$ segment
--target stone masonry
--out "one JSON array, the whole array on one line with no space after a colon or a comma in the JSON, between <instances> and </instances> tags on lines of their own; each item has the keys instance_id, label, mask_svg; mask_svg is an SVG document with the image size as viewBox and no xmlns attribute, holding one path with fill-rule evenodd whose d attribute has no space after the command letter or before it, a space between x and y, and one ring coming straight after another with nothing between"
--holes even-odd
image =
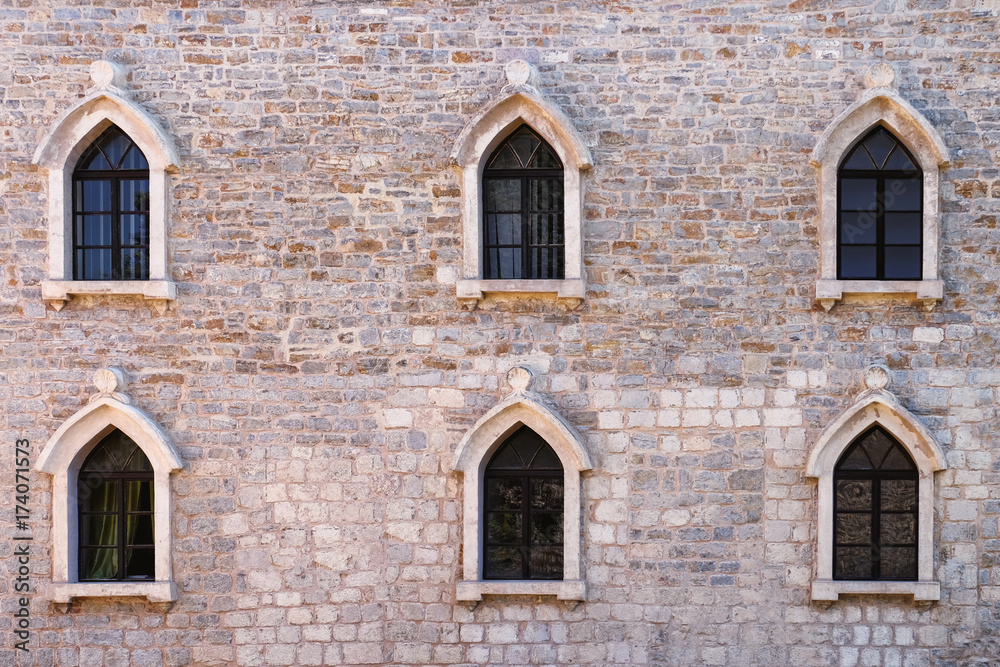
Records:
<instances>
[{"instance_id":1,"label":"stone masonry","mask_svg":"<svg viewBox=\"0 0 1000 667\"><path fill-rule=\"evenodd\" d=\"M97 369L122 368L131 399L169 434L185 465L171 477L174 602L98 597L51 603L52 477L31 472L31 651L14 650L14 464L0 466L0 636L0 665L116 666L247 665L543 665L971 667L1000 664L1000 318L1000 24L995 0L556 1L0 0L0 456L12 463L16 438L28 438L34 458L62 423L88 404ZM79 295L58 312L42 299L40 284L48 275L48 175L31 157L57 118L85 95L95 59L121 63L132 98L165 128L180 156L180 172L169 176L168 271L178 295L162 315L137 296ZM461 173L449 159L457 138L477 113L499 98L506 64L518 58L538 68L538 89L569 117L594 157L584 180L583 236L587 294L580 304L543 295L487 295L472 309L455 297L462 262ZM828 312L813 298L819 268L818 185L809 155L829 123L865 92L864 74L878 61L894 66L899 94L928 119L947 144L951 163L941 172L940 259L945 298L931 310L903 295L846 296ZM448 469L456 444L508 391L506 372L517 365L532 369L535 392L581 434L594 465L583 479L581 554L588 593L582 603L545 596L487 596L478 604L455 601L462 562L462 478ZM854 403L874 362L889 367L892 391L945 451L948 468L935 476L933 569L942 599L929 604L894 595L845 596L826 606L809 599L817 568L817 483L805 475L806 460L821 431Z\"/></svg>"}]
</instances>

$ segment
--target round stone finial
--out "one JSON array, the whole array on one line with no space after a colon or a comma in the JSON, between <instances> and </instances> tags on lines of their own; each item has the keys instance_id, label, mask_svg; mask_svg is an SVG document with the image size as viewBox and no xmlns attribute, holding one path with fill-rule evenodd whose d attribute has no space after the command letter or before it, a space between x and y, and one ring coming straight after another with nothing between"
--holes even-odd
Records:
<instances>
[{"instance_id":1,"label":"round stone finial","mask_svg":"<svg viewBox=\"0 0 1000 667\"><path fill-rule=\"evenodd\" d=\"M92 63L90 69L91 78L95 85L102 88L109 87L123 87L124 73L120 66L115 63L104 60L99 60Z\"/></svg>"},{"instance_id":2,"label":"round stone finial","mask_svg":"<svg viewBox=\"0 0 1000 667\"><path fill-rule=\"evenodd\" d=\"M866 81L870 87L890 87L895 83L896 74L893 66L885 62L878 62L871 67L866 75Z\"/></svg>"},{"instance_id":3,"label":"round stone finial","mask_svg":"<svg viewBox=\"0 0 1000 667\"><path fill-rule=\"evenodd\" d=\"M523 392L527 390L530 385L533 375L526 367L514 367L509 370L507 374L507 381L515 392Z\"/></svg>"},{"instance_id":4,"label":"round stone finial","mask_svg":"<svg viewBox=\"0 0 1000 667\"><path fill-rule=\"evenodd\" d=\"M505 71L509 85L525 85L536 86L538 79L538 73L535 67L527 62L519 59L511 62L507 65Z\"/></svg>"},{"instance_id":5,"label":"round stone finial","mask_svg":"<svg viewBox=\"0 0 1000 667\"><path fill-rule=\"evenodd\" d=\"M879 390L883 389L888 385L890 378L889 371L885 366L878 364L873 364L865 369L865 383L868 389L875 390Z\"/></svg>"},{"instance_id":6,"label":"round stone finial","mask_svg":"<svg viewBox=\"0 0 1000 667\"><path fill-rule=\"evenodd\" d=\"M114 368L107 368L96 372L93 379L94 384L101 394L111 394L119 389L124 387L125 381L124 375L120 369Z\"/></svg>"}]
</instances>

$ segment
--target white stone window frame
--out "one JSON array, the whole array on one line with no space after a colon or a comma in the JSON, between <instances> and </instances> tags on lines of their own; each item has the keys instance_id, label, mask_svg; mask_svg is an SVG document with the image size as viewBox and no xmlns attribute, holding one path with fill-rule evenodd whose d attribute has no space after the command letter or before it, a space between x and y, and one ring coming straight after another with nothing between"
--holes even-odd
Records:
<instances>
[{"instance_id":1,"label":"white stone window frame","mask_svg":"<svg viewBox=\"0 0 1000 667\"><path fill-rule=\"evenodd\" d=\"M577 305L584 299L586 289L583 256L583 174L592 167L592 156L566 114L546 100L536 86L538 73L525 61L514 61L506 68L509 84L502 89L504 97L478 114L459 137L451 159L461 170L462 184L463 252L462 275L457 284L457 298L466 305L473 307L488 293L524 294L554 294ZM523 124L527 124L552 147L563 164L565 265L563 279L517 280L486 280L482 273L483 262L482 177L488 159L502 142Z\"/></svg>"},{"instance_id":2,"label":"white stone window frame","mask_svg":"<svg viewBox=\"0 0 1000 667\"><path fill-rule=\"evenodd\" d=\"M815 601L832 603L842 595L912 595L915 602L928 603L940 599L940 583L934 579L934 529L935 473L946 468L944 453L927 430L915 416L900 404L886 388L890 373L884 366L874 365L865 370L867 388L851 407L825 429L811 451L807 464L806 476L818 479L818 542L816 577L812 583L811 598ZM880 426L892 435L908 452L918 468L918 510L917 581L857 580L837 580L833 578L834 556L834 475L837 462L854 440L875 425Z\"/></svg>"},{"instance_id":3,"label":"white stone window frame","mask_svg":"<svg viewBox=\"0 0 1000 667\"><path fill-rule=\"evenodd\" d=\"M46 593L47 598L56 603L69 603L73 598L94 597L144 597L153 602L169 602L177 599L177 585L172 579L172 547L170 474L183 468L182 460L167 435L159 425L140 409L132 405L129 397L120 391L124 384L124 375L117 369L103 369L96 374L94 381L99 391L86 406L64 422L49 440L35 464L34 469L52 476L52 580ZM139 446L153 466L155 566L155 581L80 582L78 567L78 508L77 485L80 468L88 455L101 440L115 429L120 430Z\"/></svg>"},{"instance_id":4,"label":"white stone window frame","mask_svg":"<svg viewBox=\"0 0 1000 667\"><path fill-rule=\"evenodd\" d=\"M176 285L170 280L168 268L169 174L179 171L179 157L166 132L152 116L132 100L125 89L124 74L116 64L97 60L90 68L95 87L80 101L60 116L39 145L32 162L48 171L48 254L49 264L48 279L41 282L42 298L58 311L76 295L130 295L142 297L161 314L166 310L168 302L176 299ZM73 214L72 209L73 172L82 153L112 124L118 126L142 151L149 165L150 195L149 230L149 279L141 281L86 281L73 279L72 235Z\"/></svg>"},{"instance_id":5,"label":"white stone window frame","mask_svg":"<svg viewBox=\"0 0 1000 667\"><path fill-rule=\"evenodd\" d=\"M871 89L836 118L822 135L812 154L811 163L819 172L820 237L821 249L821 276L815 287L817 301L828 311L847 294L911 294L929 310L943 299L944 283L940 274L940 171L949 164L949 151L942 138L930 122L894 90L895 72L888 63L877 63L866 77ZM837 278L838 246L837 242L838 192L838 170L843 157L876 126L883 126L899 139L917 160L923 173L923 218L922 279L918 281L888 280L841 280Z\"/></svg>"},{"instance_id":6,"label":"white stone window frame","mask_svg":"<svg viewBox=\"0 0 1000 667\"><path fill-rule=\"evenodd\" d=\"M514 391L477 421L461 440L455 453L452 470L464 476L463 527L463 579L456 586L456 600L461 601L480 601L483 595L553 595L560 600L583 601L587 595L581 559L582 520L582 494L581 473L592 469L590 458L578 434L564 419L543 404L538 396L528 390L531 380L530 370L517 366L508 373L508 379ZM486 466L497 449L521 426L529 427L545 440L557 454L563 467L564 480L563 517L563 580L484 580L482 576L483 532L482 526L483 476Z\"/></svg>"}]
</instances>

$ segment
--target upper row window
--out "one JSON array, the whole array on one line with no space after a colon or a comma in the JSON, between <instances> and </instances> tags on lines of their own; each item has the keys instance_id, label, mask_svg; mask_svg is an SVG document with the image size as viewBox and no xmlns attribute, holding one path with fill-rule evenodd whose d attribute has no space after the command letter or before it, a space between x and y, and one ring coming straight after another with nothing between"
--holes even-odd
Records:
<instances>
[{"instance_id":1,"label":"upper row window","mask_svg":"<svg viewBox=\"0 0 1000 667\"><path fill-rule=\"evenodd\" d=\"M149 166L142 152L134 142L113 124L82 155L73 174L73 275L75 280L147 280L149 276L149 229L150 191Z\"/></svg>"},{"instance_id":2,"label":"upper row window","mask_svg":"<svg viewBox=\"0 0 1000 667\"><path fill-rule=\"evenodd\" d=\"M923 241L922 202L922 173L909 151L895 136L883 127L878 127L860 141L843 159L838 174L838 278L845 280L920 280L922 276L922 245Z\"/></svg>"}]
</instances>

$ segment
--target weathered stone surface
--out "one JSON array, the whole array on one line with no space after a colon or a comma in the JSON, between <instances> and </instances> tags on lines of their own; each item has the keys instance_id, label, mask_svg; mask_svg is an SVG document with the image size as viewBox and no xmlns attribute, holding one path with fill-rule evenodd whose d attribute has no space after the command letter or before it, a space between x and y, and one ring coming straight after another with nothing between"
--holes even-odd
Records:
<instances>
[{"instance_id":1,"label":"weathered stone surface","mask_svg":"<svg viewBox=\"0 0 1000 667\"><path fill-rule=\"evenodd\" d=\"M0 453L11 462L16 438L30 438L34 457L63 421L89 403L93 372L112 365L125 371L130 399L168 431L186 466L172 477L174 604L86 597L64 612L33 594L32 654L16 664L97 665L373 665L570 664L591 665L980 665L1000 662L1000 458L997 454L1000 318L997 313L1000 200L1000 47L994 2L594 2L232 2L75 3L40 0L0 5L0 222ZM169 175L168 276L178 291L166 312L128 294L80 294L57 312L43 303L41 283L48 277L48 174L30 161L47 128L90 90L92 61L127 63L129 95L164 127L179 150L180 170ZM819 192L809 154L830 122L860 96L875 62L892 63L894 89L933 123L953 159L941 173L940 260L945 299L931 311L895 295L845 296L828 314L813 300L820 269ZM538 294L486 296L474 311L460 308L455 286L462 273L462 181L449 161L460 132L500 94L513 59L532 64L517 70L570 119L594 158L583 178L583 250L586 296L579 306ZM456 445L473 423L508 393L507 371L519 365L535 372L531 388L581 434L595 465L582 479L582 556L588 599L579 606L537 596L487 596L474 608L454 601L462 567L462 479L446 470ZM944 448L949 468L936 476L934 570L942 600L925 609L902 597L845 596L826 609L809 602L817 542L817 488L805 475L805 461L818 436L866 387L864 369L875 362L888 368L892 390ZM50 477L31 473L32 584L52 580ZM6 535L14 531L14 474L0 475ZM0 595L4 610L17 606L9 585Z\"/></svg>"}]
</instances>

